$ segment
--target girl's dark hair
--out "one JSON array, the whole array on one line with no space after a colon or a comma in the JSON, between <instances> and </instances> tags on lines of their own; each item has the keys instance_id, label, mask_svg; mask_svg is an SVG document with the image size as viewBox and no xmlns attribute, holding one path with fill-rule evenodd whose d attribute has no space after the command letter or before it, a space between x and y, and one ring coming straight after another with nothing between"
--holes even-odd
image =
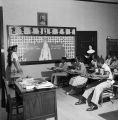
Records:
<instances>
[{"instance_id":1,"label":"girl's dark hair","mask_svg":"<svg viewBox=\"0 0 118 120\"><path fill-rule=\"evenodd\" d=\"M84 60L83 56L79 57L78 58L78 62L83 62L84 64Z\"/></svg>"},{"instance_id":2,"label":"girl's dark hair","mask_svg":"<svg viewBox=\"0 0 118 120\"><path fill-rule=\"evenodd\" d=\"M18 47L18 45L13 45L12 48L12 50Z\"/></svg>"},{"instance_id":3,"label":"girl's dark hair","mask_svg":"<svg viewBox=\"0 0 118 120\"><path fill-rule=\"evenodd\" d=\"M104 59L101 59L101 57L98 61L98 63L104 64Z\"/></svg>"},{"instance_id":4,"label":"girl's dark hair","mask_svg":"<svg viewBox=\"0 0 118 120\"><path fill-rule=\"evenodd\" d=\"M8 51L7 60L8 66L11 66L12 62L11 59L12 51L12 47L9 47L7 51Z\"/></svg>"}]
</instances>

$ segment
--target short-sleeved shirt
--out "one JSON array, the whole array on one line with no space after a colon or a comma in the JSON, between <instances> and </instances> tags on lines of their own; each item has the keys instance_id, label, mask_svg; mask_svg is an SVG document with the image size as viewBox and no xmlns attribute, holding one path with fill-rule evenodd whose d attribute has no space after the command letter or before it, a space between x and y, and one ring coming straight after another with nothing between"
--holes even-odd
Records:
<instances>
[{"instance_id":1,"label":"short-sleeved shirt","mask_svg":"<svg viewBox=\"0 0 118 120\"><path fill-rule=\"evenodd\" d=\"M105 63L108 65L112 64L111 63L111 57L110 59L106 59Z\"/></svg>"},{"instance_id":2,"label":"short-sleeved shirt","mask_svg":"<svg viewBox=\"0 0 118 120\"><path fill-rule=\"evenodd\" d=\"M82 76L86 76L87 75L87 71L85 66L84 63L80 63L81 66L80 71L81 69L81 74Z\"/></svg>"},{"instance_id":3,"label":"short-sleeved shirt","mask_svg":"<svg viewBox=\"0 0 118 120\"><path fill-rule=\"evenodd\" d=\"M61 68L64 70L67 70L68 66L68 65L65 61L64 63L60 63L59 66Z\"/></svg>"},{"instance_id":4,"label":"short-sleeved shirt","mask_svg":"<svg viewBox=\"0 0 118 120\"><path fill-rule=\"evenodd\" d=\"M117 67L118 65L118 60L114 61L113 61L110 66L113 67Z\"/></svg>"},{"instance_id":5,"label":"short-sleeved shirt","mask_svg":"<svg viewBox=\"0 0 118 120\"><path fill-rule=\"evenodd\" d=\"M111 80L112 83L113 77L110 67L105 63L104 63L102 67L104 70L104 71L109 72L109 77L106 79Z\"/></svg>"},{"instance_id":6,"label":"short-sleeved shirt","mask_svg":"<svg viewBox=\"0 0 118 120\"><path fill-rule=\"evenodd\" d=\"M17 62L18 61L18 57L16 53L14 51L11 56L11 60L12 62L14 58Z\"/></svg>"}]
</instances>

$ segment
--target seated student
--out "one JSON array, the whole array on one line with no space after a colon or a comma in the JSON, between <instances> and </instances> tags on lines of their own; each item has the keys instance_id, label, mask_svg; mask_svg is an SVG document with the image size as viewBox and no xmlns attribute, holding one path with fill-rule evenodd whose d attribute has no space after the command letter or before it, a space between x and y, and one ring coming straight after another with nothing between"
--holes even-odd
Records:
<instances>
[{"instance_id":1,"label":"seated student","mask_svg":"<svg viewBox=\"0 0 118 120\"><path fill-rule=\"evenodd\" d=\"M95 58L94 54L92 57L91 63L92 67L97 68L97 58Z\"/></svg>"},{"instance_id":2,"label":"seated student","mask_svg":"<svg viewBox=\"0 0 118 120\"><path fill-rule=\"evenodd\" d=\"M77 57L76 57L71 61L71 65L67 67L69 68L67 69L75 69L78 62Z\"/></svg>"},{"instance_id":3,"label":"seated student","mask_svg":"<svg viewBox=\"0 0 118 120\"><path fill-rule=\"evenodd\" d=\"M113 56L111 63L110 68L113 68L118 67L118 60L116 56Z\"/></svg>"},{"instance_id":4,"label":"seated student","mask_svg":"<svg viewBox=\"0 0 118 120\"><path fill-rule=\"evenodd\" d=\"M111 55L109 54L106 58L105 63L109 66L110 66L112 59Z\"/></svg>"},{"instance_id":5,"label":"seated student","mask_svg":"<svg viewBox=\"0 0 118 120\"><path fill-rule=\"evenodd\" d=\"M95 55L93 55L92 58L91 62L88 67L87 71L89 72L87 73L91 73L90 74L95 72L95 70L97 67L97 57L96 59Z\"/></svg>"},{"instance_id":6,"label":"seated student","mask_svg":"<svg viewBox=\"0 0 118 120\"><path fill-rule=\"evenodd\" d=\"M62 57L61 62L59 65L59 67L55 67L54 70L55 72L56 70L56 72L52 74L51 78L51 82L56 85L58 84L58 82L57 77L61 76L64 77L62 76L67 76L67 74L66 70L68 69L68 65L66 61L66 57Z\"/></svg>"},{"instance_id":7,"label":"seated student","mask_svg":"<svg viewBox=\"0 0 118 120\"><path fill-rule=\"evenodd\" d=\"M78 74L78 75L74 77L71 78L69 82L70 86L71 86L71 90L68 92L66 93L69 94L74 94L75 92L74 88L76 88L74 87L80 88L84 86L86 84L87 80L86 75L87 77L87 71L82 59L81 60L80 59L76 65L76 69L72 71L79 73Z\"/></svg>"},{"instance_id":8,"label":"seated student","mask_svg":"<svg viewBox=\"0 0 118 120\"><path fill-rule=\"evenodd\" d=\"M100 60L98 63L98 65L104 69L104 74L102 75L94 75L96 78L96 76L99 77L106 79L106 81L100 83L96 86L95 87L91 87L85 90L85 92L83 94L81 99L79 99L79 101L75 103L75 105L79 105L85 103L86 101L87 99L88 101L89 96L93 93L92 99L91 100L91 104L87 104L90 105L88 109L86 110L88 111L92 111L98 109L98 104L100 96L102 92L105 88L110 88L111 86L114 82L112 73L108 65L106 63L105 64L103 60Z\"/></svg>"}]
</instances>

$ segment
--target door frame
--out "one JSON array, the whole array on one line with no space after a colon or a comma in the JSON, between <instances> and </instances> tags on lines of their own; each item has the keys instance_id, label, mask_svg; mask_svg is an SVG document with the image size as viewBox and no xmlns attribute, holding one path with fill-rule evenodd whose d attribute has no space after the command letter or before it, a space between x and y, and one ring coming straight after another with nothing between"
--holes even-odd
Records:
<instances>
[{"instance_id":1,"label":"door frame","mask_svg":"<svg viewBox=\"0 0 118 120\"><path fill-rule=\"evenodd\" d=\"M4 51L5 53L4 47L4 43L3 30L3 8L4 7L0 6L0 50L1 48L0 52L1 56L0 63L0 73L1 71L0 78L0 87L2 88L1 93L1 107L5 107L5 96L4 83L2 77L5 76L5 55Z\"/></svg>"}]
</instances>

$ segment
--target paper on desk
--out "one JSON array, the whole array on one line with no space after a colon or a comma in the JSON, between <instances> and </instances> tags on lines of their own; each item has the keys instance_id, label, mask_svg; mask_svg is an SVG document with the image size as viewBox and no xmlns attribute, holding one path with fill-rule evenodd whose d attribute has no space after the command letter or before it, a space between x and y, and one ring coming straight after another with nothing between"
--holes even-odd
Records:
<instances>
[{"instance_id":1,"label":"paper on desk","mask_svg":"<svg viewBox=\"0 0 118 120\"><path fill-rule=\"evenodd\" d=\"M25 88L27 90L33 90L35 86L36 85L26 85Z\"/></svg>"},{"instance_id":2,"label":"paper on desk","mask_svg":"<svg viewBox=\"0 0 118 120\"><path fill-rule=\"evenodd\" d=\"M23 77L22 82L18 82L22 85L32 85L34 81L34 78L24 78Z\"/></svg>"},{"instance_id":3,"label":"paper on desk","mask_svg":"<svg viewBox=\"0 0 118 120\"><path fill-rule=\"evenodd\" d=\"M24 88L33 90L32 89L35 87L34 82L34 78L23 78L21 83L20 81L19 84Z\"/></svg>"},{"instance_id":4,"label":"paper on desk","mask_svg":"<svg viewBox=\"0 0 118 120\"><path fill-rule=\"evenodd\" d=\"M25 78L25 80L24 78L22 82L19 82L23 88L27 89L28 90L33 90L34 88L38 89L49 88L51 88L55 86L50 82L47 81L39 83L37 82L32 78Z\"/></svg>"},{"instance_id":5,"label":"paper on desk","mask_svg":"<svg viewBox=\"0 0 118 120\"><path fill-rule=\"evenodd\" d=\"M37 84L35 87L38 89L47 88L51 88L55 86L50 82L46 81L47 82L42 82L41 84Z\"/></svg>"}]
</instances>

